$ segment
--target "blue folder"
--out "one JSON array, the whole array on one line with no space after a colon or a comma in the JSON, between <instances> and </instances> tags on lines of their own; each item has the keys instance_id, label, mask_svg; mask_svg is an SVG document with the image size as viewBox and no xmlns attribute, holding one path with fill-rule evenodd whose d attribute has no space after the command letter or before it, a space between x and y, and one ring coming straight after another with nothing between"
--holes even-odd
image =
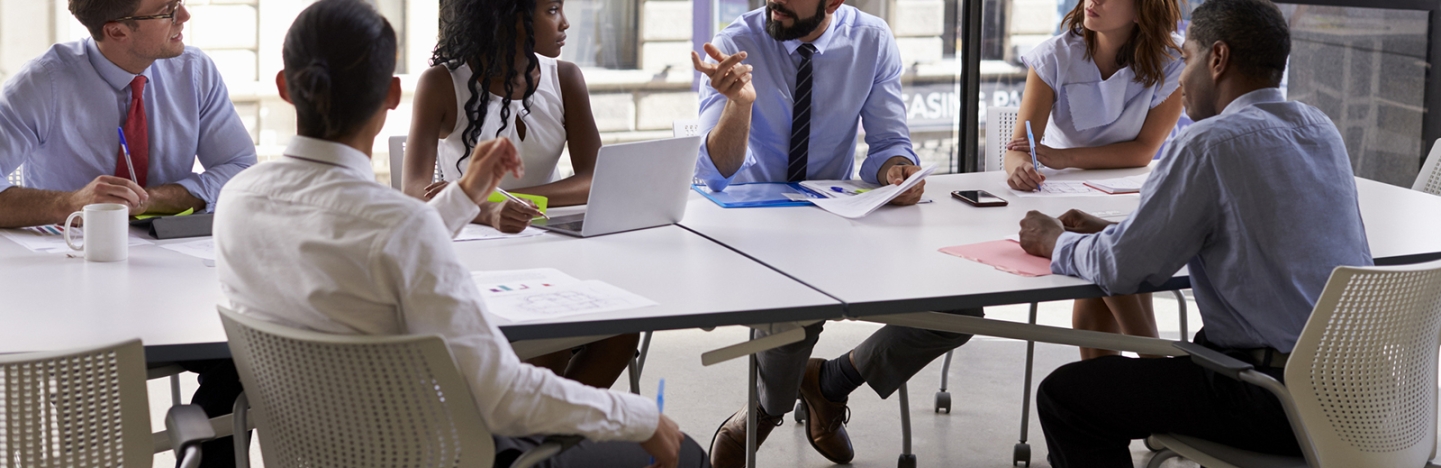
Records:
<instances>
[{"instance_id":1,"label":"blue folder","mask_svg":"<svg viewBox=\"0 0 1441 468\"><path fill-rule=\"evenodd\" d=\"M715 192L702 185L692 185L694 190L718 205L725 208L807 206L812 204L807 201L794 200L787 198L786 194L801 194L809 198L825 198L795 183L751 183L726 186L725 191Z\"/></svg>"}]
</instances>

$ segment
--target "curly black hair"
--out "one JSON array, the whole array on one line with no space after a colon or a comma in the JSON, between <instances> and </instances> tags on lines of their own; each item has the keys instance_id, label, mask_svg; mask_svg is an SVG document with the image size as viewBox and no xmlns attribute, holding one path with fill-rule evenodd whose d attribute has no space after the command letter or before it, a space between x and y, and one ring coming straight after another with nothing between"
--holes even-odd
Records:
<instances>
[{"instance_id":1,"label":"curly black hair","mask_svg":"<svg viewBox=\"0 0 1441 468\"><path fill-rule=\"evenodd\" d=\"M472 74L466 86L471 95L462 109L468 123L461 137L467 151L457 163L457 169L463 172L463 163L469 156L479 138L490 98L489 84L498 81L504 83L504 94L500 96L500 124L497 135L509 126L511 96L514 95L517 75L523 76L526 87L522 99L522 108L529 113L529 99L536 87L532 75L540 65L535 55L534 24L535 0L445 0L442 5L440 36L431 61L432 65L443 65L453 70L463 65L470 65ZM522 49L528 60L525 70L517 70L514 53ZM518 45L516 39L520 36L517 26L523 27L524 43Z\"/></svg>"}]
</instances>

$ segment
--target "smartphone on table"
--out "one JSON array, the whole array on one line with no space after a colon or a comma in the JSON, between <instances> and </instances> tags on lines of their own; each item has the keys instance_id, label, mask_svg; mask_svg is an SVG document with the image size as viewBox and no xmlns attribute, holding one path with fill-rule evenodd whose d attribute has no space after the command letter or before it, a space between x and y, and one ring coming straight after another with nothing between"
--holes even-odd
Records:
<instances>
[{"instance_id":1,"label":"smartphone on table","mask_svg":"<svg viewBox=\"0 0 1441 468\"><path fill-rule=\"evenodd\" d=\"M974 206L981 207L989 207L1004 206L1009 205L1007 201L984 190L959 190L951 192L951 196Z\"/></svg>"}]
</instances>

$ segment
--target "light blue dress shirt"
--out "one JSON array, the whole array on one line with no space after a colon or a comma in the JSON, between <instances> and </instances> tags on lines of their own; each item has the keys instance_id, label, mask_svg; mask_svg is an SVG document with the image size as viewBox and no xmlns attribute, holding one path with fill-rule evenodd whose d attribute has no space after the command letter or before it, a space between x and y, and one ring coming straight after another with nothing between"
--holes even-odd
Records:
<instances>
[{"instance_id":1,"label":"light blue dress shirt","mask_svg":"<svg viewBox=\"0 0 1441 468\"><path fill-rule=\"evenodd\" d=\"M835 13L826 31L814 42L811 117L807 180L852 179L858 128L865 126L868 154L860 168L860 177L867 182L876 183L876 173L888 159L899 155L918 165L910 140L900 82L903 68L891 31L882 20L844 4ZM701 146L695 175L715 191L734 183L786 181L796 74L801 58L797 52L801 40L777 41L765 33L765 8L759 8L743 15L716 36L712 43L727 55L747 51L745 63L754 66L752 83L756 91L745 161L732 177L724 177L718 172L705 144ZM728 99L707 84L700 85L700 134L708 134L717 124Z\"/></svg>"},{"instance_id":2,"label":"light blue dress shirt","mask_svg":"<svg viewBox=\"0 0 1441 468\"><path fill-rule=\"evenodd\" d=\"M1086 57L1086 46L1083 36L1068 31L1042 42L1021 58L1056 95L1042 143L1054 148L1071 148L1094 147L1136 140L1151 110L1173 95L1179 87L1179 75L1184 66L1178 52L1173 51L1162 68L1163 80L1151 87L1138 82L1132 65L1122 68L1104 80L1095 63ZM1175 44L1182 44L1185 38L1173 34Z\"/></svg>"},{"instance_id":3,"label":"light blue dress shirt","mask_svg":"<svg viewBox=\"0 0 1441 468\"><path fill-rule=\"evenodd\" d=\"M0 174L8 175L22 165L26 187L70 192L81 188L99 176L115 174L120 141L116 129L123 125L131 97L129 85L136 75L123 70L102 55L91 38L53 45L46 53L28 63L0 89ZM147 181L150 186L178 184L207 204L207 211L211 211L223 185L238 172L256 163L255 147L232 104L222 78L212 61L197 48L187 47L180 57L158 60L142 73L148 80L143 93L150 143ZM10 188L12 184L0 177L0 192ZM197 157L205 172L193 173Z\"/></svg>"},{"instance_id":4,"label":"light blue dress shirt","mask_svg":"<svg viewBox=\"0 0 1441 468\"><path fill-rule=\"evenodd\" d=\"M1209 341L1226 348L1271 348L1290 353L1335 266L1372 266L1351 165L1341 136L1327 115L1304 103L1288 102L1277 88L1266 88L1238 97L1219 115L1188 127L1169 146L1142 188L1140 206L1129 218L1096 234L1064 233L1057 241L1052 258L1052 271L1093 281L1109 294L1131 294L1143 283L1158 285L1172 276L1183 264L1189 266L1191 281Z\"/></svg>"}]
</instances>

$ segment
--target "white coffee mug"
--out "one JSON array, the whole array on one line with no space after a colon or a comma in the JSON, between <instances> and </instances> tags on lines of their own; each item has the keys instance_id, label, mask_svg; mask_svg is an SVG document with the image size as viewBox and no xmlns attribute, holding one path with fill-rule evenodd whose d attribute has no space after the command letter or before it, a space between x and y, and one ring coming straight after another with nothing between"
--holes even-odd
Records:
<instances>
[{"instance_id":1,"label":"white coffee mug","mask_svg":"<svg viewBox=\"0 0 1441 468\"><path fill-rule=\"evenodd\" d=\"M128 259L128 220L129 210L125 205L108 203L86 205L83 210L72 213L65 222L64 239L71 249L84 252L85 260L95 262L109 262L122 261ZM82 217L84 225L83 234L83 245L75 245L70 234L76 230L71 226L76 217Z\"/></svg>"}]
</instances>

